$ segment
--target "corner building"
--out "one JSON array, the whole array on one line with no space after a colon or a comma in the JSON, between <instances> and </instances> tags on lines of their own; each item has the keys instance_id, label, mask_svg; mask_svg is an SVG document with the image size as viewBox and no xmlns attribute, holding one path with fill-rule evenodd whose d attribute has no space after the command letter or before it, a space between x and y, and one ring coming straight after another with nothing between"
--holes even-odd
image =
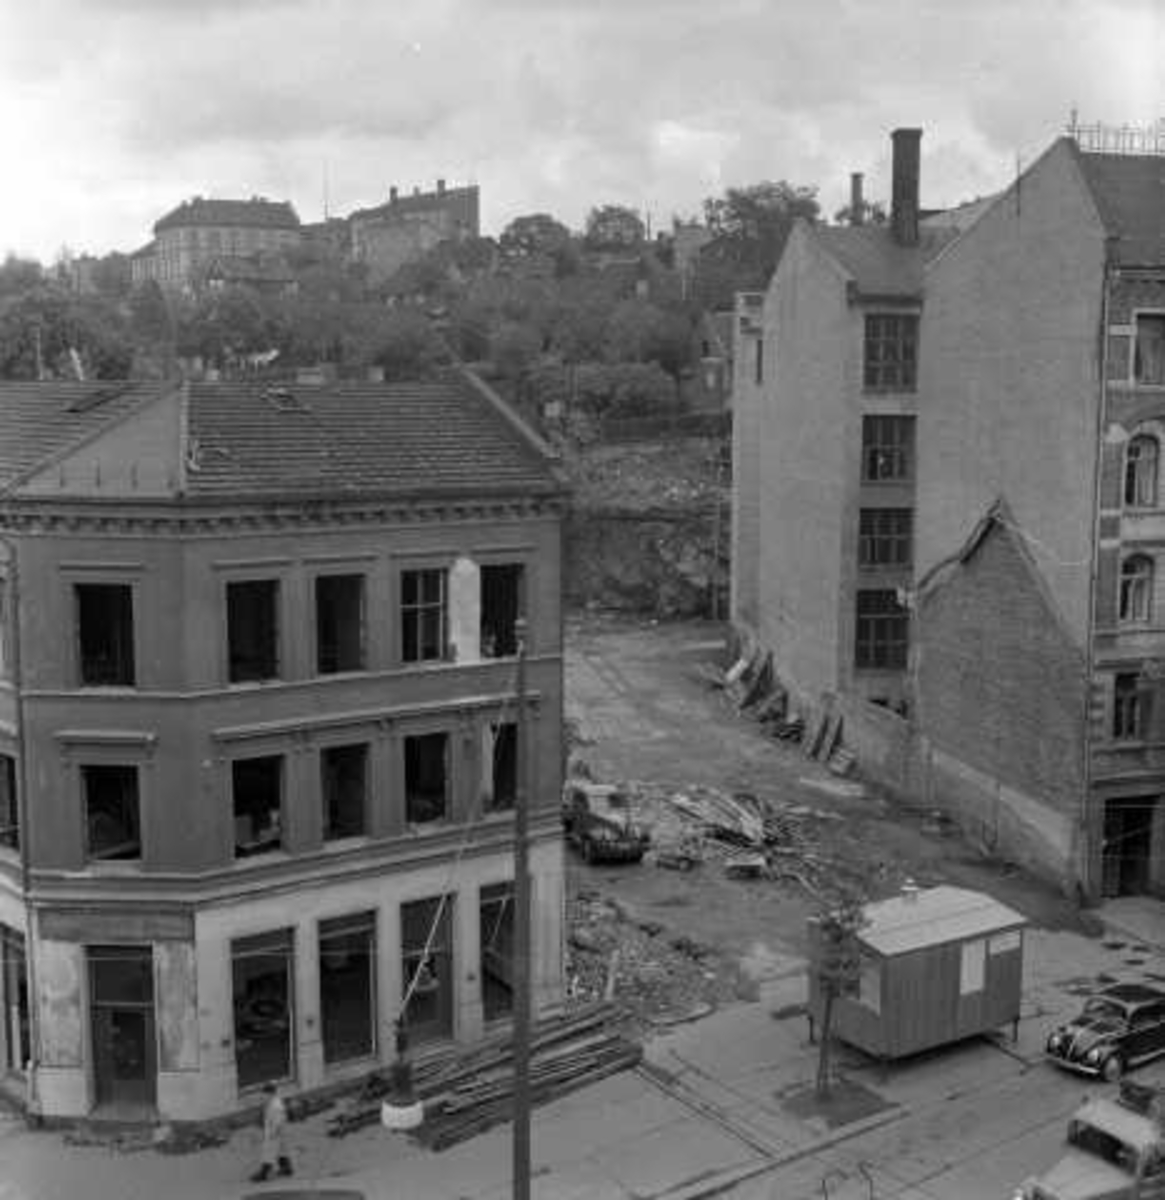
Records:
<instances>
[{"instance_id":1,"label":"corner building","mask_svg":"<svg viewBox=\"0 0 1165 1200\"><path fill-rule=\"evenodd\" d=\"M414 1046L474 1039L511 1014L513 807L522 767L529 789L533 905L531 980L535 1013L562 999L563 866L558 810L562 757L561 523L566 489L543 444L475 377L460 374L434 383L280 388L244 385L0 384L0 945L0 1077L7 1092L49 1116L200 1120L248 1106L268 1080L297 1092L365 1073L393 1059L392 1026L415 979L406 1019ZM518 719L516 622L528 620L524 722Z\"/></svg>"}]
</instances>

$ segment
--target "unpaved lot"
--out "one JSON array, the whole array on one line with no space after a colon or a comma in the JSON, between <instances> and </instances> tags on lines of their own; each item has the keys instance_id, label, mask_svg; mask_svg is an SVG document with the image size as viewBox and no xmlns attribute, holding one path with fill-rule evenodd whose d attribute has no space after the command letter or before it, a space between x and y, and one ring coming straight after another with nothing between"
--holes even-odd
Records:
<instances>
[{"instance_id":1,"label":"unpaved lot","mask_svg":"<svg viewBox=\"0 0 1165 1200\"><path fill-rule=\"evenodd\" d=\"M567 620L567 716L576 737L575 754L596 778L630 783L657 826L657 840L667 840L675 816L665 799L670 793L699 794L701 789L754 795L796 815L801 842L820 863L857 864L871 877L875 895L895 893L907 879L924 886L944 882L991 893L1045 928L1081 928L1077 912L1063 897L1009 865L982 855L928 813L898 807L855 778L840 780L793 745L770 738L700 674L700 664L726 665L723 625L709 622L656 623L588 612ZM573 965L592 993L602 986L602 963L623 938L634 943L621 954L619 992L651 993L649 1009L665 1014L755 994L756 984L779 975L804 952L805 924L814 904L792 854L780 878L730 879L715 846L709 860L684 873L654 865L650 857L641 865L586 866L568 850L568 875L576 926L587 926L574 948ZM668 1002L663 974L680 982L683 994ZM655 970L653 948L664 969Z\"/></svg>"}]
</instances>

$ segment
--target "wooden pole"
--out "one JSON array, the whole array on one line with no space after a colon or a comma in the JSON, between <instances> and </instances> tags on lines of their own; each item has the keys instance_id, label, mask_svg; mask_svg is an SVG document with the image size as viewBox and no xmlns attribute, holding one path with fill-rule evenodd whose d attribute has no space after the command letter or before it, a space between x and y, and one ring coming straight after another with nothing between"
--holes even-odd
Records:
<instances>
[{"instance_id":1,"label":"wooden pole","mask_svg":"<svg viewBox=\"0 0 1165 1200\"><path fill-rule=\"evenodd\" d=\"M515 915L513 978L514 982L513 1041L514 1076L513 1153L513 1200L529 1200L531 1172L530 1153L530 1099L529 1076L531 1005L530 984L530 887L528 853L528 769L530 749L527 742L526 685L526 646L527 622L520 617L514 626L517 639L517 739L518 767L514 811L514 891Z\"/></svg>"}]
</instances>

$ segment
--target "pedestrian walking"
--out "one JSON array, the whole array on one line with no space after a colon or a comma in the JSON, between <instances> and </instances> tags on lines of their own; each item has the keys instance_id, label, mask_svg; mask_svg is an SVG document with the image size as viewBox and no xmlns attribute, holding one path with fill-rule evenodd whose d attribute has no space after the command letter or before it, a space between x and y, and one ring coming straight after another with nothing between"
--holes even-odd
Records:
<instances>
[{"instance_id":1,"label":"pedestrian walking","mask_svg":"<svg viewBox=\"0 0 1165 1200\"><path fill-rule=\"evenodd\" d=\"M274 1084L268 1083L263 1088L265 1099L263 1109L262 1153L260 1168L251 1176L252 1182L263 1182L277 1172L284 1177L294 1174L287 1146L286 1135L287 1114L285 1106Z\"/></svg>"}]
</instances>

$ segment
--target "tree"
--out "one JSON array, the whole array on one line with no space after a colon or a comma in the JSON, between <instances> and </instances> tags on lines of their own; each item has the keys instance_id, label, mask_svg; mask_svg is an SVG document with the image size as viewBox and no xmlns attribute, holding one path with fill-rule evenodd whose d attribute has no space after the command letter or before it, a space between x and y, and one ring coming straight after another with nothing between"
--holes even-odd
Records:
<instances>
[{"instance_id":1,"label":"tree","mask_svg":"<svg viewBox=\"0 0 1165 1200\"><path fill-rule=\"evenodd\" d=\"M578 255L571 232L565 225L546 213L536 213L517 217L507 225L500 236L498 245L503 256L515 260L530 259L540 255L553 261L556 278L562 278L575 272L578 266Z\"/></svg>"},{"instance_id":2,"label":"tree","mask_svg":"<svg viewBox=\"0 0 1165 1200\"><path fill-rule=\"evenodd\" d=\"M642 298L634 297L620 302L610 314L605 331L605 359L614 362L654 362L675 378L691 358L691 326L687 318L675 312L666 310Z\"/></svg>"},{"instance_id":3,"label":"tree","mask_svg":"<svg viewBox=\"0 0 1165 1200\"><path fill-rule=\"evenodd\" d=\"M839 997L856 993L860 978L860 949L857 935L866 922L864 910L865 897L863 892L854 888L837 888L832 896L823 900L816 917L817 941L817 954L814 966L818 991L822 999L822 1006L816 1091L821 1098L828 1095L831 1083L831 1058L834 1006Z\"/></svg>"},{"instance_id":4,"label":"tree","mask_svg":"<svg viewBox=\"0 0 1165 1200\"><path fill-rule=\"evenodd\" d=\"M878 226L886 225L888 218L884 205L878 201L874 202L863 200L861 204L861 223ZM834 223L841 225L852 225L853 205L847 205L834 213Z\"/></svg>"},{"instance_id":5,"label":"tree","mask_svg":"<svg viewBox=\"0 0 1165 1200\"><path fill-rule=\"evenodd\" d=\"M384 369L385 379L389 381L424 379L447 353L441 340L425 315L415 309L401 307L389 311L380 331L378 350L373 353L372 362Z\"/></svg>"},{"instance_id":6,"label":"tree","mask_svg":"<svg viewBox=\"0 0 1165 1200\"><path fill-rule=\"evenodd\" d=\"M620 205L604 205L592 209L586 220L584 240L588 248L596 250L633 248L641 245L646 239L646 227L636 210Z\"/></svg>"},{"instance_id":7,"label":"tree","mask_svg":"<svg viewBox=\"0 0 1165 1200\"><path fill-rule=\"evenodd\" d=\"M0 297L16 296L28 292L40 284L43 279L43 269L37 260L21 258L9 251L0 267Z\"/></svg>"},{"instance_id":8,"label":"tree","mask_svg":"<svg viewBox=\"0 0 1165 1200\"><path fill-rule=\"evenodd\" d=\"M128 377L134 348L127 324L114 307L98 299L80 299L58 289L43 286L0 302L0 378L32 380L40 378L72 377L78 362L87 378L107 379Z\"/></svg>"}]
</instances>

